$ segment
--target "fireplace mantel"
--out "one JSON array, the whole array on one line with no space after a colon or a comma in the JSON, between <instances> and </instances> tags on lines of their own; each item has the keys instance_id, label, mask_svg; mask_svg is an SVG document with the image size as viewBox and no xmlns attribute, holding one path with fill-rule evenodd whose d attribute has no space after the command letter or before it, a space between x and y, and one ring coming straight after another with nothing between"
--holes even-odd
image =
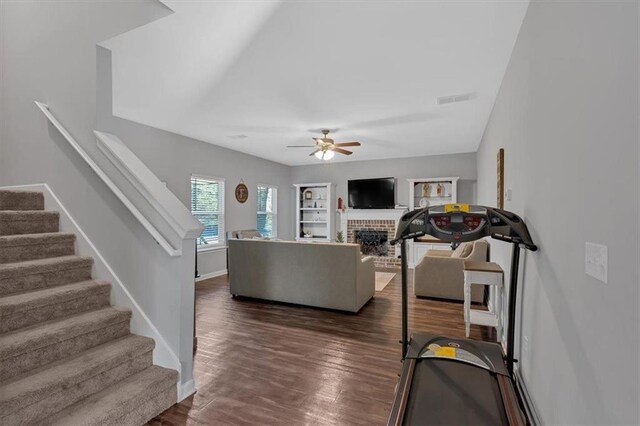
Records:
<instances>
[{"instance_id":1,"label":"fireplace mantel","mask_svg":"<svg viewBox=\"0 0 640 426\"><path fill-rule=\"evenodd\" d=\"M341 230L346 233L348 220L394 220L397 229L398 221L407 210L406 206L401 208L387 209L346 209L341 212L339 210Z\"/></svg>"}]
</instances>

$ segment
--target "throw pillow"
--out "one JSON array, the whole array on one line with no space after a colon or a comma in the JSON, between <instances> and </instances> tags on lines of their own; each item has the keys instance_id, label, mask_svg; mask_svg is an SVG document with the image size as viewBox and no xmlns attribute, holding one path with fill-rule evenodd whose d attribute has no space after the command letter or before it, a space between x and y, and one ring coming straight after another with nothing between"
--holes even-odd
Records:
<instances>
[{"instance_id":1,"label":"throw pillow","mask_svg":"<svg viewBox=\"0 0 640 426\"><path fill-rule=\"evenodd\" d=\"M451 258L464 258L468 257L471 253L473 248L473 243L462 243L455 249L451 256Z\"/></svg>"},{"instance_id":2,"label":"throw pillow","mask_svg":"<svg viewBox=\"0 0 640 426\"><path fill-rule=\"evenodd\" d=\"M258 231L252 230L245 230L247 231L242 231L238 233L238 238L241 239L246 239L261 238L262 236Z\"/></svg>"}]
</instances>

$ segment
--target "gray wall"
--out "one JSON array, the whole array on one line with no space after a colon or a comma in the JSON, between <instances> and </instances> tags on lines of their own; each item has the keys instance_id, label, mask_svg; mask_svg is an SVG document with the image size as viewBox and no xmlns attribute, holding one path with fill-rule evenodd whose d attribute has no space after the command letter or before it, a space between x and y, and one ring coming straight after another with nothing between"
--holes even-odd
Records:
<instances>
[{"instance_id":1,"label":"gray wall","mask_svg":"<svg viewBox=\"0 0 640 426\"><path fill-rule=\"evenodd\" d=\"M329 162L311 166L296 166L292 168L292 179L294 183L333 182L337 185L336 190L337 196L347 200L347 180L354 179L384 177L397 177L396 203L408 206L409 200L409 187L407 179L414 178L447 177L460 177L458 188L458 202L475 203L476 157L475 153L458 154L405 158L381 160L360 161L333 163Z\"/></svg>"},{"instance_id":2,"label":"gray wall","mask_svg":"<svg viewBox=\"0 0 640 426\"><path fill-rule=\"evenodd\" d=\"M495 204L496 154L498 148L505 147L505 183L514 193L506 208L522 215L540 248L539 252L526 254L522 284L523 291L519 366L538 412L545 424L638 424L639 379L638 250L638 14L636 2L562 2L532 1L528 11L478 153L478 198L480 203ZM605 285L584 273L585 245L587 241L608 245L609 283ZM492 245L492 258L508 267L509 248L495 241Z\"/></svg>"},{"instance_id":3,"label":"gray wall","mask_svg":"<svg viewBox=\"0 0 640 426\"><path fill-rule=\"evenodd\" d=\"M170 258L52 125L34 104L35 100L44 101L83 148L98 162L104 158L98 151L92 131L95 127L96 65L96 43L107 38L166 15L169 11L159 3L151 0L131 2L0 2L0 32L2 77L0 102L3 120L0 136L2 155L0 167L0 181L4 186L46 182L126 287L127 291L162 335L182 363L181 380L184 385L192 378L192 337L193 313L188 310L193 304L193 287L184 286L184 280L171 279L184 267L183 258ZM124 292L114 284L111 295L116 299ZM142 320L138 317L132 320L133 331L137 333L136 324Z\"/></svg>"},{"instance_id":4,"label":"gray wall","mask_svg":"<svg viewBox=\"0 0 640 426\"><path fill-rule=\"evenodd\" d=\"M290 167L249 155L112 116L111 82L111 50L99 47L97 67L97 123L98 129L117 135L162 180L166 182L170 190L188 207L190 206L190 177L193 173L208 176L225 178L225 230L255 229L257 225L257 206L256 190L257 183L278 186L277 224L278 238L291 239L293 234L291 226L293 208L291 204L290 187ZM199 252L198 259L198 268L201 275L223 271L226 267L226 250ZM234 190L242 178L250 191L248 202L241 204L235 199Z\"/></svg>"}]
</instances>

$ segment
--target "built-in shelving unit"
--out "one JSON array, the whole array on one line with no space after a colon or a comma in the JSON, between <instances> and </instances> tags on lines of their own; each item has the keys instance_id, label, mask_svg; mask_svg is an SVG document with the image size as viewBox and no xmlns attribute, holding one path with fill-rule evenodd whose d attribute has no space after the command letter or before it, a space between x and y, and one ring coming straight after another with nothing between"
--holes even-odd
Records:
<instances>
[{"instance_id":1,"label":"built-in shelving unit","mask_svg":"<svg viewBox=\"0 0 640 426\"><path fill-rule=\"evenodd\" d=\"M409 187L409 205L410 211L419 208L448 204L457 202L457 187L458 177L438 177L436 178L430 178L408 179ZM427 251L433 249L447 249L449 244L428 243L410 242L408 246L409 257L408 261L408 265L411 269L419 262Z\"/></svg>"},{"instance_id":2,"label":"built-in shelving unit","mask_svg":"<svg viewBox=\"0 0 640 426\"><path fill-rule=\"evenodd\" d=\"M296 228L295 239L298 241L333 241L335 238L335 218L334 185L330 183L310 183L308 184L295 184L296 192Z\"/></svg>"}]
</instances>

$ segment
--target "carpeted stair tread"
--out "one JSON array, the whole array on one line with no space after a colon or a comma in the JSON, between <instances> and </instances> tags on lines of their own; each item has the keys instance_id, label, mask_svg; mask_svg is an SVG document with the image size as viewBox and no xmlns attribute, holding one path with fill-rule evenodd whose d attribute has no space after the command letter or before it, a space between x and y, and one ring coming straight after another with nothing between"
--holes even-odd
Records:
<instances>
[{"instance_id":1,"label":"carpeted stair tread","mask_svg":"<svg viewBox=\"0 0 640 426\"><path fill-rule=\"evenodd\" d=\"M18 292L42 288L53 287L59 285L82 281L91 279L91 272L93 261L92 257L71 255L51 258L38 259L19 262L0 264L0 296Z\"/></svg>"},{"instance_id":2,"label":"carpeted stair tread","mask_svg":"<svg viewBox=\"0 0 640 426\"><path fill-rule=\"evenodd\" d=\"M46 425L117 425L122 426L143 424L175 403L177 399L176 395L177 371L155 366L151 366L146 369L122 381L67 408L51 418L47 419Z\"/></svg>"},{"instance_id":3,"label":"carpeted stair tread","mask_svg":"<svg viewBox=\"0 0 640 426\"><path fill-rule=\"evenodd\" d=\"M73 355L111 340L130 334L129 323L131 316L131 311L127 309L108 307L60 319L50 321L13 331L0 335L0 381L5 380L25 372Z\"/></svg>"},{"instance_id":4,"label":"carpeted stair tread","mask_svg":"<svg viewBox=\"0 0 640 426\"><path fill-rule=\"evenodd\" d=\"M23 210L0 210L0 235L12 235L23 234L42 233L59 232L59 213L54 211L31 210L27 211Z\"/></svg>"},{"instance_id":5,"label":"carpeted stair tread","mask_svg":"<svg viewBox=\"0 0 640 426\"><path fill-rule=\"evenodd\" d=\"M50 288L27 291L13 294L0 298L0 334L9 331L39 323L95 309L109 305L110 282L99 280L90 280Z\"/></svg>"},{"instance_id":6,"label":"carpeted stair tread","mask_svg":"<svg viewBox=\"0 0 640 426\"><path fill-rule=\"evenodd\" d=\"M108 307L80 314L67 318L46 322L9 333L0 336L0 360L16 354L27 352L59 341L63 339L76 336L90 330L98 329L107 324L130 320L131 311L123 308Z\"/></svg>"},{"instance_id":7,"label":"carpeted stair tread","mask_svg":"<svg viewBox=\"0 0 640 426\"><path fill-rule=\"evenodd\" d=\"M0 190L0 210L44 210L44 196L42 192L28 191L16 190L18 191L10 190Z\"/></svg>"},{"instance_id":8,"label":"carpeted stair tread","mask_svg":"<svg viewBox=\"0 0 640 426\"><path fill-rule=\"evenodd\" d=\"M151 366L153 349L155 345L153 339L135 335L130 335L109 342L81 353L69 359L62 360L12 379L0 385L0 425L32 423L44 419L66 407L119 381Z\"/></svg>"},{"instance_id":9,"label":"carpeted stair tread","mask_svg":"<svg viewBox=\"0 0 640 426\"><path fill-rule=\"evenodd\" d=\"M66 233L56 232L54 233L42 233L15 235L8 235L0 236L0 263L10 263L36 259L73 255L75 252L75 234L71 233Z\"/></svg>"}]
</instances>

